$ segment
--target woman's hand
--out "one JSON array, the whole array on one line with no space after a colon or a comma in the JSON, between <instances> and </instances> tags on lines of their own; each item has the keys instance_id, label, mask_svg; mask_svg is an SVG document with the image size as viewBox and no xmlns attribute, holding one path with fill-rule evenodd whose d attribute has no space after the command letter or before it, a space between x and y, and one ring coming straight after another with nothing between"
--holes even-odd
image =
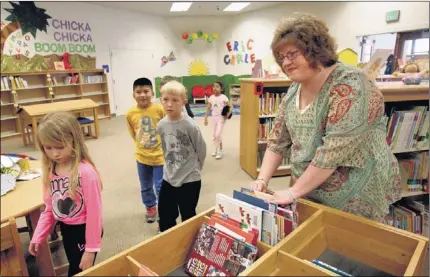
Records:
<instances>
[{"instance_id":1,"label":"woman's hand","mask_svg":"<svg viewBox=\"0 0 430 277\"><path fill-rule=\"evenodd\" d=\"M281 205L286 205L294 203L297 198L293 193L291 190L287 189L288 190L277 191L274 193L272 197L269 201L276 204Z\"/></svg>"},{"instance_id":2,"label":"woman's hand","mask_svg":"<svg viewBox=\"0 0 430 277\"><path fill-rule=\"evenodd\" d=\"M39 251L40 244L36 243L30 243L29 248L29 250L28 248L30 254L34 256L37 256Z\"/></svg>"},{"instance_id":3,"label":"woman's hand","mask_svg":"<svg viewBox=\"0 0 430 277\"><path fill-rule=\"evenodd\" d=\"M83 270L83 271L93 266L95 256L95 252L89 252L85 251L83 255L80 263L79 268Z\"/></svg>"},{"instance_id":4,"label":"woman's hand","mask_svg":"<svg viewBox=\"0 0 430 277\"><path fill-rule=\"evenodd\" d=\"M207 126L208 124L208 120L205 116L204 123L204 125Z\"/></svg>"},{"instance_id":5,"label":"woman's hand","mask_svg":"<svg viewBox=\"0 0 430 277\"><path fill-rule=\"evenodd\" d=\"M265 192L266 188L266 185L264 181L260 179L256 179L258 180L254 180L249 186L251 189L262 192Z\"/></svg>"}]
</instances>

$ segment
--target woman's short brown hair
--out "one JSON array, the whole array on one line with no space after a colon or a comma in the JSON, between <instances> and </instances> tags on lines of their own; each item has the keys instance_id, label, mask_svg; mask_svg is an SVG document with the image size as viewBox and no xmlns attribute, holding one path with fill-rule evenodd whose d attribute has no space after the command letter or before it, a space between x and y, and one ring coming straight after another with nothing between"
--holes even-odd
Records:
<instances>
[{"instance_id":1,"label":"woman's short brown hair","mask_svg":"<svg viewBox=\"0 0 430 277\"><path fill-rule=\"evenodd\" d=\"M272 41L271 47L273 55L278 64L282 69L283 58L282 62L279 55L279 48L287 44L293 44L301 51L312 68L316 68L320 64L327 68L337 62L337 55L336 50L337 46L333 37L329 33L329 29L323 21L310 14L302 13L295 13L293 16L283 20L279 23Z\"/></svg>"}]
</instances>

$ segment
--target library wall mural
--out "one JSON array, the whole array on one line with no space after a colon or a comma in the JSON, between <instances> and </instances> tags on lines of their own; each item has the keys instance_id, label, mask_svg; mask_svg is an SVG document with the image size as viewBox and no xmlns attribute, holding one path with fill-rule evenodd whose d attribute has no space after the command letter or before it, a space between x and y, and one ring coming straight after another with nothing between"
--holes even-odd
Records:
<instances>
[{"instance_id":1,"label":"library wall mural","mask_svg":"<svg viewBox=\"0 0 430 277\"><path fill-rule=\"evenodd\" d=\"M226 42L227 54L223 58L225 65L230 65L232 66L240 64L255 64L255 53L253 53L253 46L254 40L250 38L250 39L243 41L235 40Z\"/></svg>"},{"instance_id":2,"label":"library wall mural","mask_svg":"<svg viewBox=\"0 0 430 277\"><path fill-rule=\"evenodd\" d=\"M12 8L3 8L8 14L4 19L2 16L1 25L1 72L23 72L49 70L55 70L55 62L63 62L75 69L92 69L96 67L95 56L96 48L93 42L90 23L84 22L80 22L67 20L59 18L53 18L45 9L37 7L34 2L9 2Z\"/></svg>"},{"instance_id":3,"label":"library wall mural","mask_svg":"<svg viewBox=\"0 0 430 277\"><path fill-rule=\"evenodd\" d=\"M193 97L193 89L197 86L201 86L205 89L205 93L210 93L210 89L215 81L221 81L224 85L225 91L225 95L230 98L230 84L240 84L240 78L248 78L252 75L234 75L230 74L222 75L212 75L206 74L208 75L193 75L177 76L173 76L185 86L187 90L187 98L192 101ZM155 77L155 88L156 98L160 97L160 83L163 76Z\"/></svg>"},{"instance_id":4,"label":"library wall mural","mask_svg":"<svg viewBox=\"0 0 430 277\"><path fill-rule=\"evenodd\" d=\"M209 68L208 64L204 61L200 59L196 59L189 63L188 72L190 76L202 76L209 75Z\"/></svg>"}]
</instances>

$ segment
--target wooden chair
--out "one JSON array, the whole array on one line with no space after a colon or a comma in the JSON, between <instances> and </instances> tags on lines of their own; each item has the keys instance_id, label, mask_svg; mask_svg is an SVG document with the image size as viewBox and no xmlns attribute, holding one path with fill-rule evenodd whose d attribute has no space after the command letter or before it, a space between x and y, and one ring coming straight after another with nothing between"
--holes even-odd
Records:
<instances>
[{"instance_id":1,"label":"wooden chair","mask_svg":"<svg viewBox=\"0 0 430 277\"><path fill-rule=\"evenodd\" d=\"M88 119L90 118L82 117L78 117L77 119L80 125L84 135L84 137L90 136L88 137L93 137L92 130L92 128L95 128L95 124L94 120ZM85 134L85 128L87 128L87 134Z\"/></svg>"},{"instance_id":2,"label":"wooden chair","mask_svg":"<svg viewBox=\"0 0 430 277\"><path fill-rule=\"evenodd\" d=\"M25 261L21 243L16 224L15 219L11 218L8 222L1 225L1 276L29 276L27 266Z\"/></svg>"},{"instance_id":3,"label":"wooden chair","mask_svg":"<svg viewBox=\"0 0 430 277\"><path fill-rule=\"evenodd\" d=\"M32 124L28 124L28 125L24 127L24 134L21 135L27 136L27 140L29 144L34 144L35 140L35 139L32 129Z\"/></svg>"}]
</instances>

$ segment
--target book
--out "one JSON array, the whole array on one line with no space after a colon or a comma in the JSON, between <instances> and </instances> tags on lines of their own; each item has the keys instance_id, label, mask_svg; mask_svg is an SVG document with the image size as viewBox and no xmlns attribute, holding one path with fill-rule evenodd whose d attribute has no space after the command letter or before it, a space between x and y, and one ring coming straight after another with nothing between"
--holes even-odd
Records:
<instances>
[{"instance_id":1,"label":"book","mask_svg":"<svg viewBox=\"0 0 430 277\"><path fill-rule=\"evenodd\" d=\"M54 66L55 70L65 70L64 62L62 61L56 61L55 63L54 61Z\"/></svg>"},{"instance_id":2,"label":"book","mask_svg":"<svg viewBox=\"0 0 430 277\"><path fill-rule=\"evenodd\" d=\"M298 214L296 210L296 204L290 204L292 205L287 205L283 207L276 204L276 209L271 209L276 210L276 214L275 219L277 223L276 223L275 227L277 227L277 243L284 238L296 228L298 224ZM263 201L270 205L275 205L274 203L268 203L266 201L271 199L273 192L270 194L252 190L252 189L242 187L241 192L254 197L259 198ZM263 229L266 229L268 227L263 226ZM263 216L263 225L265 225L264 220Z\"/></svg>"},{"instance_id":3,"label":"book","mask_svg":"<svg viewBox=\"0 0 430 277\"><path fill-rule=\"evenodd\" d=\"M260 198L255 197L251 195L241 192L235 190L233 193L233 198L237 199L260 208L264 209L263 214L261 241L269 245L274 246L278 242L277 225L278 227L277 220L277 205L273 203L269 203Z\"/></svg>"},{"instance_id":4,"label":"book","mask_svg":"<svg viewBox=\"0 0 430 277\"><path fill-rule=\"evenodd\" d=\"M311 262L318 266L333 272L333 273L340 274L338 275L348 277L352 277L354 276L341 270L333 266L327 264L317 259L315 259Z\"/></svg>"},{"instance_id":5,"label":"book","mask_svg":"<svg viewBox=\"0 0 430 277\"><path fill-rule=\"evenodd\" d=\"M208 224L242 241L244 241L253 245L256 245L259 237L259 233L257 229L246 230L241 227L241 223L230 218L224 217L220 215L215 213L211 217ZM234 233L233 235L230 233Z\"/></svg>"},{"instance_id":6,"label":"book","mask_svg":"<svg viewBox=\"0 0 430 277\"><path fill-rule=\"evenodd\" d=\"M197 235L193 245L184 264L184 268L187 273L193 276L237 276L256 261L258 247L237 240L217 229L204 223L201 227Z\"/></svg>"},{"instance_id":7,"label":"book","mask_svg":"<svg viewBox=\"0 0 430 277\"><path fill-rule=\"evenodd\" d=\"M219 193L216 196L215 212L222 215L233 219L240 222L246 230L254 229L258 230L260 238L261 240L262 225L263 209L254 206L242 201L233 198Z\"/></svg>"}]
</instances>

